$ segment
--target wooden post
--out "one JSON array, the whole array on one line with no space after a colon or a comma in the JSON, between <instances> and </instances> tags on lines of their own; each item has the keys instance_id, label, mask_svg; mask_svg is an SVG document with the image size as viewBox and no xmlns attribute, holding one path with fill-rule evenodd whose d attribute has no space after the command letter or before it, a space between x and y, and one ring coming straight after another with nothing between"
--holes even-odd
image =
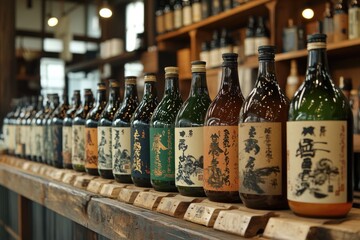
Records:
<instances>
[{"instance_id":1,"label":"wooden post","mask_svg":"<svg viewBox=\"0 0 360 240\"><path fill-rule=\"evenodd\" d=\"M5 115L10 109L10 102L12 98L16 96L15 79L15 13L15 1L11 0L2 0L0 3L0 34L1 38L0 45L0 105L0 126L2 125L2 121Z\"/></svg>"},{"instance_id":2,"label":"wooden post","mask_svg":"<svg viewBox=\"0 0 360 240\"><path fill-rule=\"evenodd\" d=\"M30 240L32 239L31 224L32 215L30 203L30 200L20 195L18 195L18 224L19 228L18 232L19 240L29 239Z\"/></svg>"}]
</instances>

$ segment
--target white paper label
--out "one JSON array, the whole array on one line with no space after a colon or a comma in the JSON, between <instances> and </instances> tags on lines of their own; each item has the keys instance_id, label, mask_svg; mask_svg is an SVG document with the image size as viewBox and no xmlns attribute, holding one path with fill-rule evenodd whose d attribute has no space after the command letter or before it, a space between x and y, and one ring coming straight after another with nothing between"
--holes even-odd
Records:
<instances>
[{"instance_id":1,"label":"white paper label","mask_svg":"<svg viewBox=\"0 0 360 240\"><path fill-rule=\"evenodd\" d=\"M85 148L84 144L85 130L85 126L83 125L73 125L72 128L72 163L75 165L85 165Z\"/></svg>"},{"instance_id":2,"label":"white paper label","mask_svg":"<svg viewBox=\"0 0 360 240\"><path fill-rule=\"evenodd\" d=\"M112 154L111 149L112 151L111 131L111 127L109 126L98 126L98 168L104 170L112 170Z\"/></svg>"},{"instance_id":3,"label":"white paper label","mask_svg":"<svg viewBox=\"0 0 360 240\"><path fill-rule=\"evenodd\" d=\"M130 134L131 130L130 127L113 127L111 131L112 139L112 156L113 172L114 174L125 175L130 175L131 173L131 155L130 157L131 149L131 143Z\"/></svg>"}]
</instances>

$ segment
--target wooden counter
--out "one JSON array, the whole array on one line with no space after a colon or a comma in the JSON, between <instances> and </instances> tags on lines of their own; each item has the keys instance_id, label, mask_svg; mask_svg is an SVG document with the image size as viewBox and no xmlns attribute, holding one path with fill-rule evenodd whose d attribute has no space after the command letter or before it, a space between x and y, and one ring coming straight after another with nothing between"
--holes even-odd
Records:
<instances>
[{"instance_id":1,"label":"wooden counter","mask_svg":"<svg viewBox=\"0 0 360 240\"><path fill-rule=\"evenodd\" d=\"M260 211L248 209L241 204L222 204L211 202L204 198L189 198L181 196L177 193L161 193L148 189L137 188L130 184L118 184L111 181L77 173L71 170L57 169L46 165L8 156L2 155L0 159L0 185L5 187L62 215L90 229L111 239L245 239L243 237L297 239L328 239L360 239L360 209L354 208L346 219L335 220L302 218L294 216L289 210L283 211Z\"/></svg>"}]
</instances>

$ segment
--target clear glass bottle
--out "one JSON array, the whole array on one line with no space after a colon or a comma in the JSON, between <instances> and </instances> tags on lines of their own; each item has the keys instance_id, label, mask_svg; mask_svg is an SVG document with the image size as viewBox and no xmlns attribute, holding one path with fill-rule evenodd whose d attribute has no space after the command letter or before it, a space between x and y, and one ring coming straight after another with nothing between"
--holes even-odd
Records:
<instances>
[{"instance_id":1,"label":"clear glass bottle","mask_svg":"<svg viewBox=\"0 0 360 240\"><path fill-rule=\"evenodd\" d=\"M261 46L270 44L270 32L267 27L266 25L266 21L265 17L261 16L258 17L257 26L255 32L255 41L254 39L255 45L255 54L258 54L257 49Z\"/></svg>"},{"instance_id":2,"label":"clear glass bottle","mask_svg":"<svg viewBox=\"0 0 360 240\"><path fill-rule=\"evenodd\" d=\"M334 13L333 17L334 21L334 42L339 42L348 39L348 33L349 29L348 20L348 11L347 0L337 0L337 1L334 6Z\"/></svg>"},{"instance_id":3,"label":"clear glass bottle","mask_svg":"<svg viewBox=\"0 0 360 240\"><path fill-rule=\"evenodd\" d=\"M315 34L308 36L308 61L305 81L295 95L290 104L289 117L287 125L288 187L288 199L291 210L296 214L309 217L343 217L351 210L353 195L352 180L353 172L352 168L353 160L353 138L352 133L353 118L349 103L339 88L335 86L329 74L326 50L326 34Z\"/></svg>"},{"instance_id":4,"label":"clear glass bottle","mask_svg":"<svg viewBox=\"0 0 360 240\"><path fill-rule=\"evenodd\" d=\"M129 77L125 77L125 89L124 98L122 102L121 106L115 114L114 119L112 125L112 150L113 170L113 174L116 181L122 183L132 183L131 174L131 135L130 122L133 115L135 111L139 104L137 90L136 77L132 76L127 76Z\"/></svg>"},{"instance_id":5,"label":"clear glass bottle","mask_svg":"<svg viewBox=\"0 0 360 240\"><path fill-rule=\"evenodd\" d=\"M175 127L175 180L176 186L181 195L188 196L197 197L206 196L203 187L203 158L204 153L203 134L203 128L206 112L211 102L207 86L206 77L206 62L202 61L193 61L191 70L192 74L191 88L189 96L180 109L176 118Z\"/></svg>"},{"instance_id":6,"label":"clear glass bottle","mask_svg":"<svg viewBox=\"0 0 360 240\"><path fill-rule=\"evenodd\" d=\"M360 1L358 0L351 0L349 7L349 12L348 10L349 16L349 39L355 39L360 37Z\"/></svg>"}]
</instances>

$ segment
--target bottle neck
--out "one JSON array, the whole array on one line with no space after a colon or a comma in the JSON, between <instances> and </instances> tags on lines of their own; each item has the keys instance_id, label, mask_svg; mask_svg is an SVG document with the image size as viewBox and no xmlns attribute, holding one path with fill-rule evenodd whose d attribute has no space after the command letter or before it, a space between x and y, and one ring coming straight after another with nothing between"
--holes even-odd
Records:
<instances>
[{"instance_id":1,"label":"bottle neck","mask_svg":"<svg viewBox=\"0 0 360 240\"><path fill-rule=\"evenodd\" d=\"M174 94L179 93L179 81L178 76L167 76L165 80L165 86L164 93L165 95L170 94Z\"/></svg>"},{"instance_id":2,"label":"bottle neck","mask_svg":"<svg viewBox=\"0 0 360 240\"><path fill-rule=\"evenodd\" d=\"M137 99L137 86L134 84L126 84L125 87L124 99L126 100L127 99Z\"/></svg>"},{"instance_id":3,"label":"bottle neck","mask_svg":"<svg viewBox=\"0 0 360 240\"><path fill-rule=\"evenodd\" d=\"M114 105L116 102L120 101L120 96L119 89L120 91L119 87L112 87L110 88L109 99L109 103L110 105Z\"/></svg>"},{"instance_id":4,"label":"bottle neck","mask_svg":"<svg viewBox=\"0 0 360 240\"><path fill-rule=\"evenodd\" d=\"M44 109L43 100L42 99L38 101L37 107L36 107L38 111Z\"/></svg>"},{"instance_id":5,"label":"bottle neck","mask_svg":"<svg viewBox=\"0 0 360 240\"><path fill-rule=\"evenodd\" d=\"M101 104L99 103L106 101L106 90L98 90L97 93L97 104Z\"/></svg>"},{"instance_id":6,"label":"bottle neck","mask_svg":"<svg viewBox=\"0 0 360 240\"><path fill-rule=\"evenodd\" d=\"M87 95L85 95L85 99L84 106L91 106L93 102L93 95L91 94Z\"/></svg>"},{"instance_id":7,"label":"bottle neck","mask_svg":"<svg viewBox=\"0 0 360 240\"><path fill-rule=\"evenodd\" d=\"M308 69L314 69L322 71L327 71L328 73L328 63L327 59L326 48L315 48L317 49L313 49L309 50L308 55L308 63L307 65Z\"/></svg>"},{"instance_id":8,"label":"bottle neck","mask_svg":"<svg viewBox=\"0 0 360 240\"><path fill-rule=\"evenodd\" d=\"M223 64L222 70L222 74L221 87L220 86L221 91L226 92L232 92L230 93L237 92L241 92L239 81L238 73L237 62L233 62L235 63L227 63Z\"/></svg>"},{"instance_id":9,"label":"bottle neck","mask_svg":"<svg viewBox=\"0 0 360 240\"><path fill-rule=\"evenodd\" d=\"M208 94L207 84L206 79L206 73L204 72L193 72L192 75L192 80L191 85L190 96L195 96L199 94L204 93Z\"/></svg>"},{"instance_id":10,"label":"bottle neck","mask_svg":"<svg viewBox=\"0 0 360 240\"><path fill-rule=\"evenodd\" d=\"M63 99L63 105L69 105L68 96L64 96Z\"/></svg>"},{"instance_id":11,"label":"bottle neck","mask_svg":"<svg viewBox=\"0 0 360 240\"><path fill-rule=\"evenodd\" d=\"M258 77L258 81L263 79L267 81L276 82L275 68L275 64L274 60L259 60Z\"/></svg>"},{"instance_id":12,"label":"bottle neck","mask_svg":"<svg viewBox=\"0 0 360 240\"><path fill-rule=\"evenodd\" d=\"M155 87L155 82L151 81L149 81L144 83L144 94L143 98L146 99L156 98L157 94L156 85Z\"/></svg>"},{"instance_id":13,"label":"bottle neck","mask_svg":"<svg viewBox=\"0 0 360 240\"><path fill-rule=\"evenodd\" d=\"M77 109L81 104L81 100L80 95L76 95L73 102L73 104Z\"/></svg>"}]
</instances>

